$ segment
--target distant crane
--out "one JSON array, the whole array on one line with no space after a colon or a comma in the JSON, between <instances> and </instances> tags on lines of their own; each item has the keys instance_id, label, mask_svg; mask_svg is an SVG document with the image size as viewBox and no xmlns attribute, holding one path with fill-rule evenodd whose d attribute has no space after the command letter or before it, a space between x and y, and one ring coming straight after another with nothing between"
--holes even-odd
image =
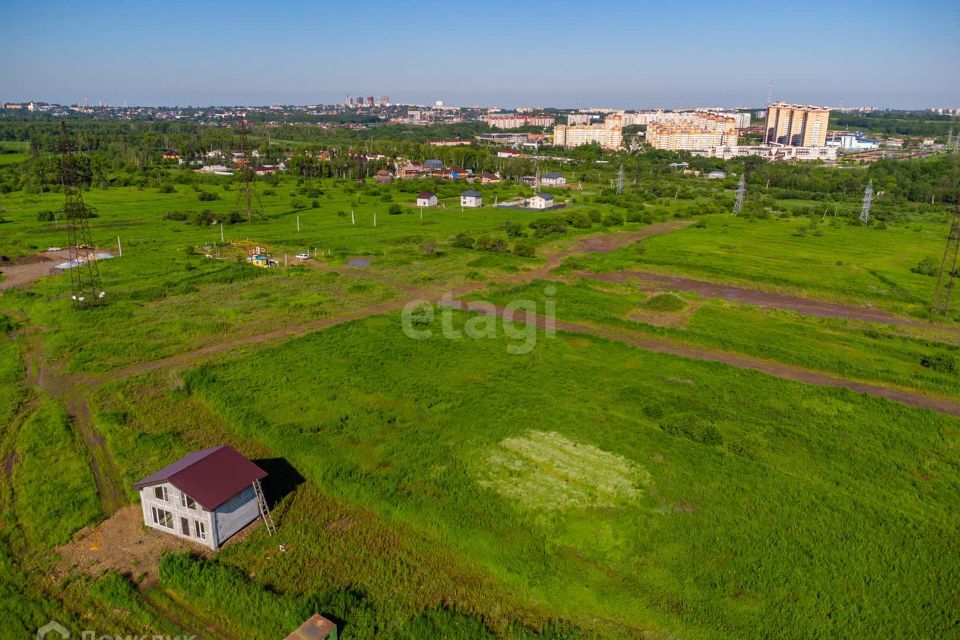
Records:
<instances>
[{"instance_id":1,"label":"distant crane","mask_svg":"<svg viewBox=\"0 0 960 640\"><path fill-rule=\"evenodd\" d=\"M746 187L745 177L746 179L746 174L745 172L741 174L736 194L736 199L733 210L734 215L741 213L744 202Z\"/></svg>"},{"instance_id":2,"label":"distant crane","mask_svg":"<svg viewBox=\"0 0 960 640\"><path fill-rule=\"evenodd\" d=\"M949 311L957 268L957 259L960 252L960 201L952 219L951 226L941 264L935 289L930 308L931 314L935 316L945 317Z\"/></svg>"},{"instance_id":3,"label":"distant crane","mask_svg":"<svg viewBox=\"0 0 960 640\"><path fill-rule=\"evenodd\" d=\"M860 221L865 225L869 223L870 219L870 214L874 192L872 178L866 187L863 198L861 210L859 217Z\"/></svg>"}]
</instances>

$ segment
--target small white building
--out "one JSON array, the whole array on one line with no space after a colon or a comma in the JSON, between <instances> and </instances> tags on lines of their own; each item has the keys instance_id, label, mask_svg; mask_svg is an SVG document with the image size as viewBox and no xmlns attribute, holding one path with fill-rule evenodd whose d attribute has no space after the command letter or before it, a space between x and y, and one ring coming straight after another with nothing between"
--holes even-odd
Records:
<instances>
[{"instance_id":1,"label":"small white building","mask_svg":"<svg viewBox=\"0 0 960 640\"><path fill-rule=\"evenodd\" d=\"M566 178L561 173L555 172L549 172L541 178L541 184L549 186L564 186L567 182Z\"/></svg>"},{"instance_id":2,"label":"small white building","mask_svg":"<svg viewBox=\"0 0 960 640\"><path fill-rule=\"evenodd\" d=\"M553 196L549 194L537 194L529 198L526 201L528 207L534 209L548 209L553 207L555 202Z\"/></svg>"},{"instance_id":3,"label":"small white building","mask_svg":"<svg viewBox=\"0 0 960 640\"><path fill-rule=\"evenodd\" d=\"M709 172L706 176L707 179L713 180L722 179L726 178L726 172L721 170L715 170Z\"/></svg>"},{"instance_id":4,"label":"small white building","mask_svg":"<svg viewBox=\"0 0 960 640\"><path fill-rule=\"evenodd\" d=\"M417 196L416 203L416 207L432 207L437 206L438 202L436 194L429 192L422 192Z\"/></svg>"},{"instance_id":5,"label":"small white building","mask_svg":"<svg viewBox=\"0 0 960 640\"><path fill-rule=\"evenodd\" d=\"M479 192L472 190L467 190L461 194L460 199L461 207L477 208L482 206L482 196Z\"/></svg>"},{"instance_id":6,"label":"small white building","mask_svg":"<svg viewBox=\"0 0 960 640\"><path fill-rule=\"evenodd\" d=\"M268 474L230 446L219 446L191 453L138 482L133 486L139 490L144 522L147 526L216 550L228 539L260 516L262 493L259 482Z\"/></svg>"}]
</instances>

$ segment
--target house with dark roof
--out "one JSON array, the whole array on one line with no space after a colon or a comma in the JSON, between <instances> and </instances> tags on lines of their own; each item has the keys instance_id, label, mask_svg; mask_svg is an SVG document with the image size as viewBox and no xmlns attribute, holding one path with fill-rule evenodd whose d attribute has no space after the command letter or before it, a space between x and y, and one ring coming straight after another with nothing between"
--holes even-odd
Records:
<instances>
[{"instance_id":1,"label":"house with dark roof","mask_svg":"<svg viewBox=\"0 0 960 640\"><path fill-rule=\"evenodd\" d=\"M467 190L461 194L460 199L461 207L477 208L482 206L482 195L478 192L474 190Z\"/></svg>"},{"instance_id":2,"label":"house with dark roof","mask_svg":"<svg viewBox=\"0 0 960 640\"><path fill-rule=\"evenodd\" d=\"M267 511L259 481L268 474L231 447L224 445L191 453L134 484L139 491L144 522L147 526L216 550L229 538Z\"/></svg>"},{"instance_id":3,"label":"house with dark roof","mask_svg":"<svg viewBox=\"0 0 960 640\"><path fill-rule=\"evenodd\" d=\"M566 185L566 179L560 172L549 172L542 177L541 183L548 186L562 186Z\"/></svg>"},{"instance_id":4,"label":"house with dark roof","mask_svg":"<svg viewBox=\"0 0 960 640\"><path fill-rule=\"evenodd\" d=\"M432 207L437 206L438 202L437 195L431 192L425 191L418 194L416 201L416 207Z\"/></svg>"},{"instance_id":5,"label":"house with dark roof","mask_svg":"<svg viewBox=\"0 0 960 640\"><path fill-rule=\"evenodd\" d=\"M538 209L545 209L552 208L555 203L554 197L549 194L535 194L535 195L527 199L526 203L529 208Z\"/></svg>"}]
</instances>

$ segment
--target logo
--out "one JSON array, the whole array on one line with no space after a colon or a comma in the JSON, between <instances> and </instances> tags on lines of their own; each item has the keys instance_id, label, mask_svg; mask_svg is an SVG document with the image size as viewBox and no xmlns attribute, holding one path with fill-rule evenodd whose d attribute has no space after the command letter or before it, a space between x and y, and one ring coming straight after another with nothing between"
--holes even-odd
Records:
<instances>
[{"instance_id":1,"label":"logo","mask_svg":"<svg viewBox=\"0 0 960 640\"><path fill-rule=\"evenodd\" d=\"M59 623L55 621L50 621L38 630L36 635L38 640L53 640L58 637L65 640L71 636L69 630Z\"/></svg>"}]
</instances>

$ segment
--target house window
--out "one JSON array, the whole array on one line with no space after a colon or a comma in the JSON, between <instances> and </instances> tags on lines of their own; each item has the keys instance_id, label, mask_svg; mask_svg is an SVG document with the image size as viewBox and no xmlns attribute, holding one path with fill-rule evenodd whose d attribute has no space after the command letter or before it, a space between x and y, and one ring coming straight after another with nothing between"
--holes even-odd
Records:
<instances>
[{"instance_id":1,"label":"house window","mask_svg":"<svg viewBox=\"0 0 960 640\"><path fill-rule=\"evenodd\" d=\"M158 486L154 488L155 498L164 501L169 501L168 490L166 486Z\"/></svg>"},{"instance_id":2,"label":"house window","mask_svg":"<svg viewBox=\"0 0 960 640\"><path fill-rule=\"evenodd\" d=\"M180 502L181 506L190 509L196 509L196 502L184 492L180 492Z\"/></svg>"},{"instance_id":3,"label":"house window","mask_svg":"<svg viewBox=\"0 0 960 640\"><path fill-rule=\"evenodd\" d=\"M168 528L172 530L174 527L172 513L156 507L152 507L152 515L154 524Z\"/></svg>"},{"instance_id":4,"label":"house window","mask_svg":"<svg viewBox=\"0 0 960 640\"><path fill-rule=\"evenodd\" d=\"M201 540L206 540L207 538L205 523L195 519L195 529L196 537Z\"/></svg>"}]
</instances>

